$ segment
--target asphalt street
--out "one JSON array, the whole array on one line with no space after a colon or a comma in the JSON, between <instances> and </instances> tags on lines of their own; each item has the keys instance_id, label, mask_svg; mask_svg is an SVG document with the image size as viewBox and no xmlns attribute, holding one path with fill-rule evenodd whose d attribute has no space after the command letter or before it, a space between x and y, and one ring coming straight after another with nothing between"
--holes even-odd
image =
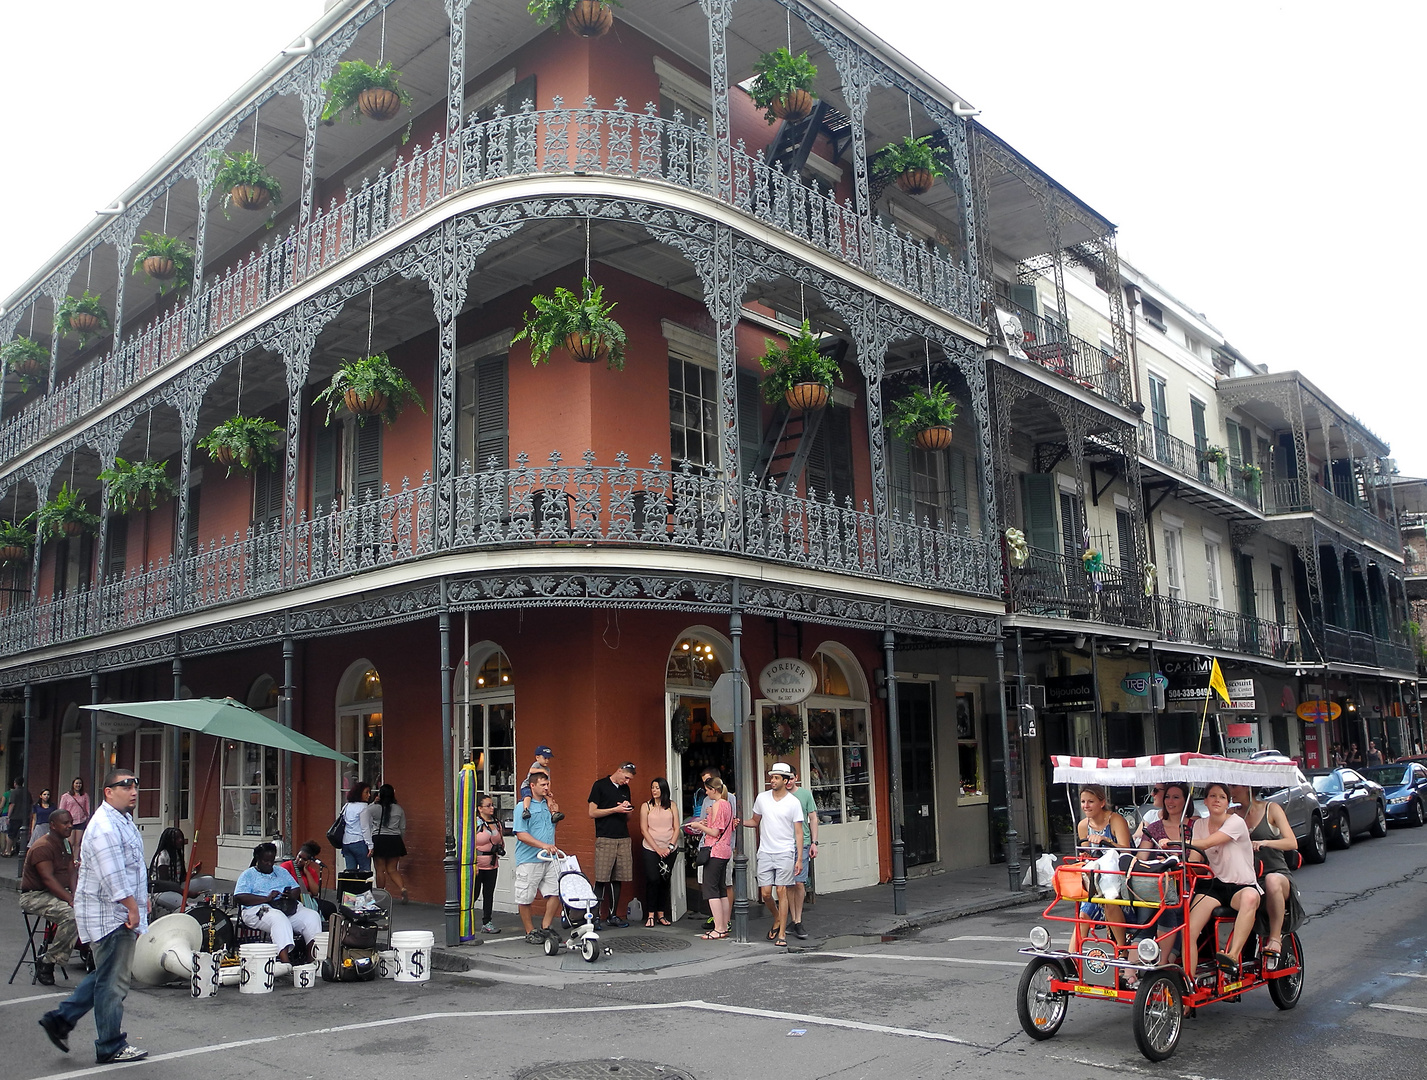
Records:
<instances>
[{"instance_id":1,"label":"asphalt street","mask_svg":"<svg viewBox=\"0 0 1427 1080\"><path fill-rule=\"evenodd\" d=\"M760 942L671 964L669 955L619 963L619 930L606 935L616 955L595 965L543 958L533 946L505 940L466 974L438 974L428 984L339 984L253 997L230 990L196 1003L180 988L134 989L125 1008L129 1037L153 1056L133 1066L94 1066L90 1020L74 1032L68 1057L52 1048L34 1021L59 996L29 984L26 973L0 989L0 1036L9 1080L134 1070L133 1077L316 1078L339 1077L572 1078L576 1077L819 1078L899 1077L1102 1077L1146 1074L1206 1080L1269 1076L1420 1078L1427 1055L1427 830L1393 830L1386 839L1367 839L1298 874L1309 919L1301 932L1307 963L1307 982L1297 1009L1280 1013L1263 990L1205 1010L1187 1024L1175 1057L1153 1066L1135 1049L1129 1008L1111 1003L1072 1000L1065 1025L1054 1039L1037 1044L1020 1032L1014 998L1024 959L1015 953L1040 910L1023 907L931 926L905 938L787 953ZM19 918L0 918L0 958L19 956Z\"/></svg>"}]
</instances>

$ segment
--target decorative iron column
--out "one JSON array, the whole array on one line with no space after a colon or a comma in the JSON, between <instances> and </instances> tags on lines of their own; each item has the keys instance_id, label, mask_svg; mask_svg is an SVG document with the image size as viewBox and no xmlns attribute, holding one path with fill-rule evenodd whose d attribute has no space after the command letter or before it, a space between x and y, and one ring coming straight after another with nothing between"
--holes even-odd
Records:
<instances>
[{"instance_id":1,"label":"decorative iron column","mask_svg":"<svg viewBox=\"0 0 1427 1080\"><path fill-rule=\"evenodd\" d=\"M734 763L733 780L740 800L752 794L752 785L745 792L743 783L747 717L743 713L742 701L744 674L741 652L742 642L742 615L740 605L740 581L735 577L731 582L730 636L732 655L732 688L735 714L734 731ZM748 892L748 860L744 842L744 827L734 830L734 890L733 923L734 941L747 943L750 902ZM751 804L745 802L740 807L740 815L747 815Z\"/></svg>"},{"instance_id":2,"label":"decorative iron column","mask_svg":"<svg viewBox=\"0 0 1427 1080\"><path fill-rule=\"evenodd\" d=\"M465 69L465 19L470 0L443 0L449 21L448 87L444 175L444 193L449 194L464 185L464 142L463 137Z\"/></svg>"},{"instance_id":3,"label":"decorative iron column","mask_svg":"<svg viewBox=\"0 0 1427 1080\"><path fill-rule=\"evenodd\" d=\"M907 913L905 848L903 832L903 810L900 727L895 666L895 635L889 624L883 633L883 649L885 669L886 701L890 787L890 813L892 829L892 887L894 914L903 915ZM891 604L888 600L887 613L890 624Z\"/></svg>"},{"instance_id":4,"label":"decorative iron column","mask_svg":"<svg viewBox=\"0 0 1427 1080\"><path fill-rule=\"evenodd\" d=\"M998 636L993 650L996 658L1003 768L1004 777L1007 827L1006 840L1006 856L1010 890L1019 892L1019 840L1012 803L1013 777L1009 728L1006 706L1006 681L1004 639Z\"/></svg>"},{"instance_id":5,"label":"decorative iron column","mask_svg":"<svg viewBox=\"0 0 1427 1080\"><path fill-rule=\"evenodd\" d=\"M172 800L174 828L181 828L182 810L182 730L176 726L169 726L169 746L171 758L171 772L169 796ZM183 664L179 638L175 634L174 645L175 650L172 665L172 699L177 701L182 699Z\"/></svg>"},{"instance_id":6,"label":"decorative iron column","mask_svg":"<svg viewBox=\"0 0 1427 1080\"><path fill-rule=\"evenodd\" d=\"M147 199L130 207L116 219L112 226L113 234L110 241L115 245L118 268L118 275L112 325L112 354L117 355L121 341L124 317L125 289L135 236L140 222L152 204L152 199Z\"/></svg>"},{"instance_id":7,"label":"decorative iron column","mask_svg":"<svg viewBox=\"0 0 1427 1080\"><path fill-rule=\"evenodd\" d=\"M859 251L862 267L870 273L876 273L874 238L875 221L871 199L865 125L865 118L870 90L880 81L877 68L866 52L822 20L807 13L801 13L807 28L833 59L841 82L841 88L848 111L853 144L852 157L855 200L858 213L860 237Z\"/></svg>"},{"instance_id":8,"label":"decorative iron column","mask_svg":"<svg viewBox=\"0 0 1427 1080\"><path fill-rule=\"evenodd\" d=\"M24 723L21 774L24 778L27 788L31 781L30 770L30 756L33 690L32 684L27 680L23 689L23 723Z\"/></svg>"},{"instance_id":9,"label":"decorative iron column","mask_svg":"<svg viewBox=\"0 0 1427 1080\"><path fill-rule=\"evenodd\" d=\"M715 194L725 203L733 203L731 143L731 127L729 113L729 76L725 34L731 21L734 0L698 0L708 21L712 108L712 135L715 157Z\"/></svg>"},{"instance_id":10,"label":"decorative iron column","mask_svg":"<svg viewBox=\"0 0 1427 1080\"><path fill-rule=\"evenodd\" d=\"M102 777L96 775L96 767L98 743L97 712L89 709L87 718L89 754L86 765L81 771L86 783L86 792L90 797L92 813L97 785ZM100 705L100 675L96 666L90 673L90 705Z\"/></svg>"},{"instance_id":11,"label":"decorative iron column","mask_svg":"<svg viewBox=\"0 0 1427 1080\"><path fill-rule=\"evenodd\" d=\"M440 605L438 618L441 686L442 781L445 830L443 860L445 883L445 943L449 948L460 943L460 894L455 833L453 746L453 722L452 680L453 674L450 646L450 616L448 583L444 576L440 582Z\"/></svg>"},{"instance_id":12,"label":"decorative iron column","mask_svg":"<svg viewBox=\"0 0 1427 1080\"><path fill-rule=\"evenodd\" d=\"M284 612L285 633L282 641L283 681L279 702L280 722L289 730L294 728L293 710L295 642L290 632L290 612ZM284 794L284 835L287 845L287 853L289 857L295 856L294 835L294 811L293 806L294 786L292 772L293 757L291 751L283 751Z\"/></svg>"}]
</instances>

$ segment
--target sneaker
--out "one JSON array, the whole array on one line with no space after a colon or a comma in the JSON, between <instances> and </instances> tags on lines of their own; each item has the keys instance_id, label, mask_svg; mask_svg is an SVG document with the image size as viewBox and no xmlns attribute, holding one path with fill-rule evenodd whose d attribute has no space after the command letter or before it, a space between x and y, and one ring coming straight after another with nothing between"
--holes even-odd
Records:
<instances>
[{"instance_id":1,"label":"sneaker","mask_svg":"<svg viewBox=\"0 0 1427 1080\"><path fill-rule=\"evenodd\" d=\"M616 928L627 928L631 925L626 919L613 916L607 920L609 926Z\"/></svg>"},{"instance_id":2,"label":"sneaker","mask_svg":"<svg viewBox=\"0 0 1427 1080\"><path fill-rule=\"evenodd\" d=\"M524 936L526 943L538 945L543 944L546 936L546 932L539 930L534 930Z\"/></svg>"},{"instance_id":3,"label":"sneaker","mask_svg":"<svg viewBox=\"0 0 1427 1080\"><path fill-rule=\"evenodd\" d=\"M69 1032L63 1021L57 1014L47 1013L41 1016L38 1022L54 1046L63 1052L68 1053L70 1048L67 1039Z\"/></svg>"},{"instance_id":4,"label":"sneaker","mask_svg":"<svg viewBox=\"0 0 1427 1080\"><path fill-rule=\"evenodd\" d=\"M562 812L556 811L551 816L552 824L557 824L563 820L566 815Z\"/></svg>"},{"instance_id":5,"label":"sneaker","mask_svg":"<svg viewBox=\"0 0 1427 1080\"><path fill-rule=\"evenodd\" d=\"M148 1051L127 1044L109 1057L95 1059L98 1064L125 1063L139 1061L148 1057Z\"/></svg>"},{"instance_id":6,"label":"sneaker","mask_svg":"<svg viewBox=\"0 0 1427 1080\"><path fill-rule=\"evenodd\" d=\"M716 924L713 917L706 918L705 925L705 930L711 930L716 928Z\"/></svg>"},{"instance_id":7,"label":"sneaker","mask_svg":"<svg viewBox=\"0 0 1427 1080\"><path fill-rule=\"evenodd\" d=\"M809 936L801 922L796 922L792 924L793 934L800 939L807 939Z\"/></svg>"},{"instance_id":8,"label":"sneaker","mask_svg":"<svg viewBox=\"0 0 1427 1080\"><path fill-rule=\"evenodd\" d=\"M529 809L525 807L522 811L521 816L523 820L529 820L531 815Z\"/></svg>"},{"instance_id":9,"label":"sneaker","mask_svg":"<svg viewBox=\"0 0 1427 1080\"><path fill-rule=\"evenodd\" d=\"M55 986L55 979L54 975L55 967L53 963L41 960L35 962L35 977L37 982L42 985L49 986Z\"/></svg>"},{"instance_id":10,"label":"sneaker","mask_svg":"<svg viewBox=\"0 0 1427 1080\"><path fill-rule=\"evenodd\" d=\"M498 934L502 932L499 928L495 927L493 923L488 922L482 925L482 932L486 934Z\"/></svg>"}]
</instances>

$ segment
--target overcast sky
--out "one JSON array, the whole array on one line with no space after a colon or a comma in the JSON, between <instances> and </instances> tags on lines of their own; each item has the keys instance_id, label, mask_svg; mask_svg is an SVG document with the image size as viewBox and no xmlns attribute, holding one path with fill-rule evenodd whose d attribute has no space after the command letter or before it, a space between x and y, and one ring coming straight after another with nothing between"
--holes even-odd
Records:
<instances>
[{"instance_id":1,"label":"overcast sky","mask_svg":"<svg viewBox=\"0 0 1427 1080\"><path fill-rule=\"evenodd\" d=\"M1276 370L1299 369L1390 443L1404 474L1427 474L1427 423L1423 423L1422 336L1408 271L1427 234L1421 203L1423 140L1417 81L1427 16L1421 3L1205 0L1190 4L1025 0L1013 4L940 4L927 0L840 0L843 7L982 111L982 121L1119 226L1121 255L1208 319L1252 360ZM8 155L0 186L7 212L0 234L0 296L8 295L216 106L322 14L322 0L249 0L237 6L204 0L69 0L65 3L6 3L0 21L13 93L24 100L0 122ZM1364 332L1365 319L1392 332Z\"/></svg>"}]
</instances>

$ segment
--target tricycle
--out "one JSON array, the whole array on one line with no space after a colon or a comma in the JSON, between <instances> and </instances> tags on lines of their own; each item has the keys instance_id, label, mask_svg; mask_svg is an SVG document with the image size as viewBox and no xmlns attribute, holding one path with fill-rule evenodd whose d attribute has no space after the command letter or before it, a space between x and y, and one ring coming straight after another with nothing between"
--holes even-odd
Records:
<instances>
[{"instance_id":1,"label":"tricycle","mask_svg":"<svg viewBox=\"0 0 1427 1080\"><path fill-rule=\"evenodd\" d=\"M1069 948L1053 949L1051 931L1043 924L1031 928L1029 947L1018 950L1031 958L1018 985L1017 1009L1022 1028L1035 1040L1050 1039L1061 1029L1071 997L1128 1002L1137 1046L1148 1060L1161 1061L1175 1053L1186 1014L1213 1003L1240 1001L1241 995L1264 986L1279 1010L1293 1009L1302 993L1305 969L1302 946L1297 933L1284 933L1276 963L1260 949L1266 935L1261 921L1248 936L1236 970L1225 970L1213 960L1231 933L1238 911L1216 906L1196 954L1205 960L1194 973L1185 970L1179 958L1186 955L1195 884L1212 878L1210 867L1187 845L1182 857L1162 851L1101 849L1098 858L1084 852L1064 857L1054 871L1054 897L1045 909L1044 919L1071 925ZM1181 781L1200 786L1215 782L1253 787L1280 787L1297 781L1293 763L1242 760L1195 753L1179 753L1128 759L1053 757L1055 783L1132 787Z\"/></svg>"}]
</instances>

